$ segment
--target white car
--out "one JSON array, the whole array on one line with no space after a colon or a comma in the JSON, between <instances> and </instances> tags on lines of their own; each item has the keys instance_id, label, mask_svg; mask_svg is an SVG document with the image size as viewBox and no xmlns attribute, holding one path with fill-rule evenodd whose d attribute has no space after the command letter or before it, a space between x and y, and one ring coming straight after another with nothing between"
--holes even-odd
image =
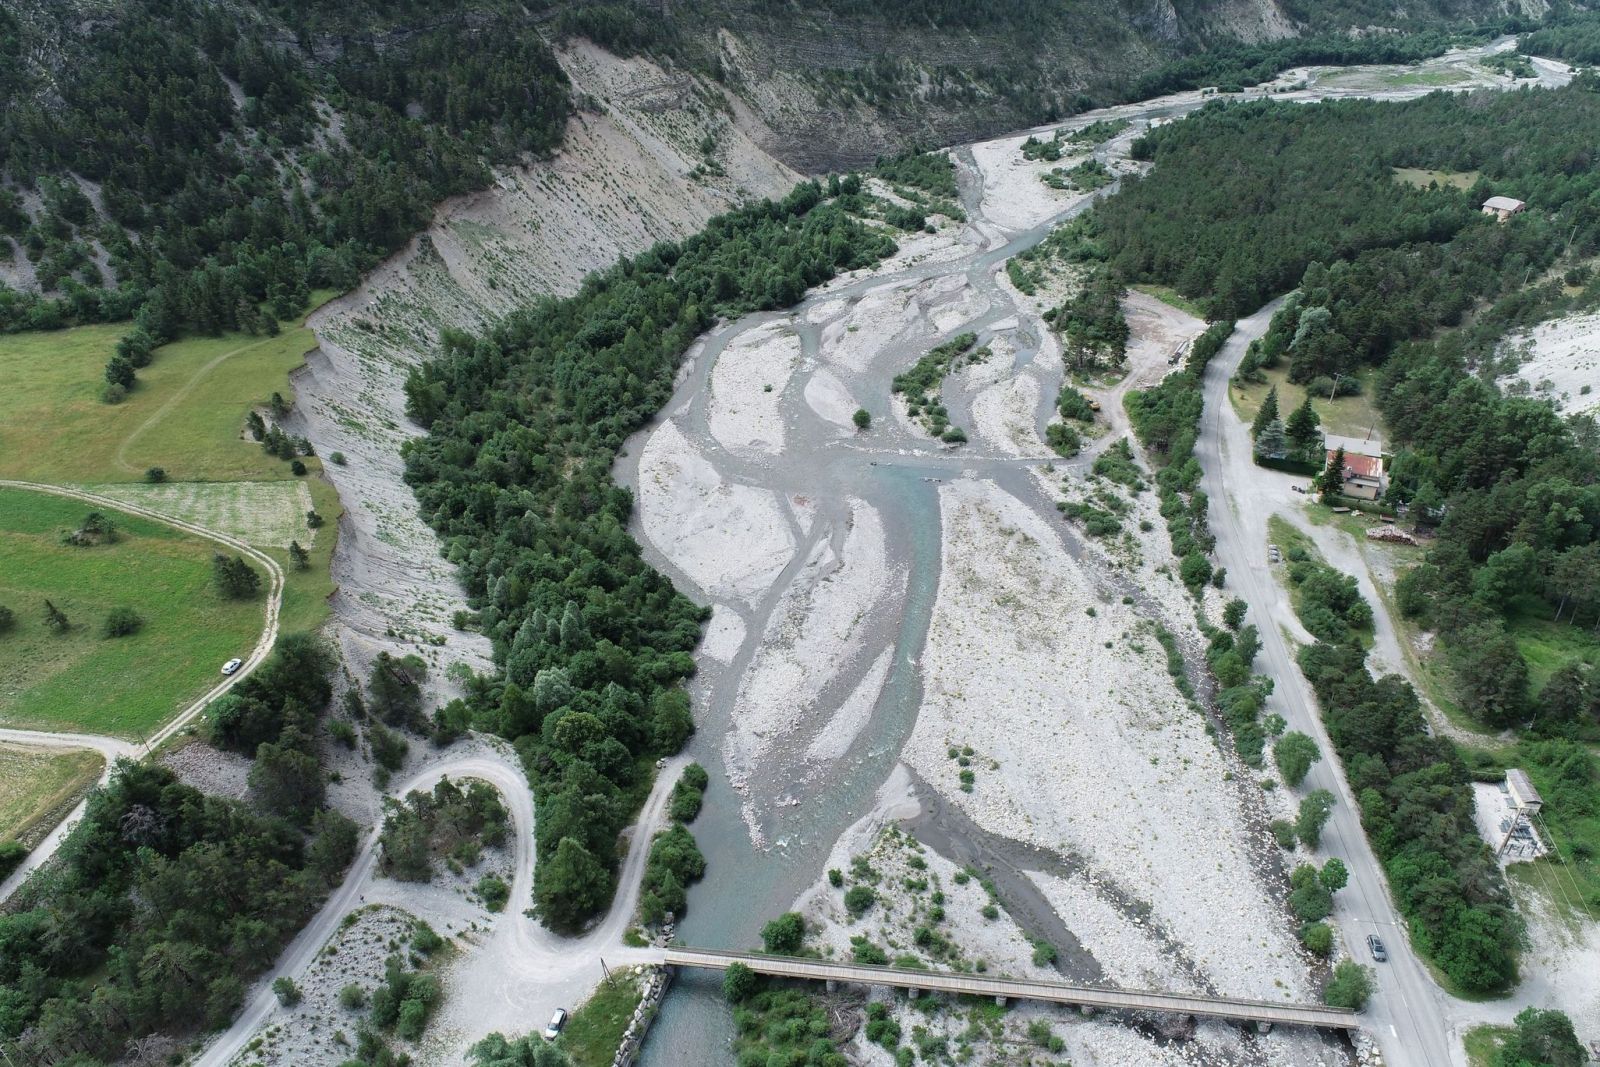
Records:
<instances>
[{"instance_id":1,"label":"white car","mask_svg":"<svg viewBox=\"0 0 1600 1067\"><path fill-rule=\"evenodd\" d=\"M557 1009L543 1032L543 1037L547 1040L554 1040L560 1035L568 1016L566 1009Z\"/></svg>"},{"instance_id":2,"label":"white car","mask_svg":"<svg viewBox=\"0 0 1600 1067\"><path fill-rule=\"evenodd\" d=\"M234 658L227 661L221 668L221 673L226 676L230 676L240 669L243 661L239 658Z\"/></svg>"}]
</instances>

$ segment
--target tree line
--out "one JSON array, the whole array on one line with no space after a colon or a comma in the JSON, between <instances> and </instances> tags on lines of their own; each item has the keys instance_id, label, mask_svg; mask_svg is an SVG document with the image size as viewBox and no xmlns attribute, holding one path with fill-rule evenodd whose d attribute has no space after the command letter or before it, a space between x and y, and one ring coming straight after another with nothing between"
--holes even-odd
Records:
<instances>
[{"instance_id":1,"label":"tree line","mask_svg":"<svg viewBox=\"0 0 1600 1067\"><path fill-rule=\"evenodd\" d=\"M702 233L683 242L661 244L590 277L574 297L538 300L478 337L447 331L437 356L416 370L405 383L409 411L429 432L406 446L406 476L459 571L503 674L474 683L467 710L477 727L512 738L533 782L537 806L535 905L556 928L574 928L607 906L613 892L616 837L646 792L648 761L679 749L693 728L687 695L679 683L695 669L691 655L706 614L645 563L627 528L633 497L611 481L610 468L623 441L666 403L682 353L718 317L787 306L838 271L861 267L892 251L894 242L847 210L860 182L802 183L782 201L768 201L713 219Z\"/></svg>"}]
</instances>

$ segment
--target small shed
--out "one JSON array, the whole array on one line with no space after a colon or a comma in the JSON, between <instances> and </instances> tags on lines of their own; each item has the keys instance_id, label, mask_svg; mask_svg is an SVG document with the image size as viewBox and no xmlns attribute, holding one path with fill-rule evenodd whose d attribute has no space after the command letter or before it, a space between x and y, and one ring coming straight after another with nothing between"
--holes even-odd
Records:
<instances>
[{"instance_id":1,"label":"small shed","mask_svg":"<svg viewBox=\"0 0 1600 1067\"><path fill-rule=\"evenodd\" d=\"M1515 768L1506 771L1506 784L1511 799L1516 809L1530 815L1537 814L1542 806L1542 799L1524 770Z\"/></svg>"},{"instance_id":2,"label":"small shed","mask_svg":"<svg viewBox=\"0 0 1600 1067\"><path fill-rule=\"evenodd\" d=\"M1525 202L1508 196L1496 195L1485 201L1481 209L1483 214L1497 217L1499 221L1503 222L1525 210L1526 206Z\"/></svg>"}]
</instances>

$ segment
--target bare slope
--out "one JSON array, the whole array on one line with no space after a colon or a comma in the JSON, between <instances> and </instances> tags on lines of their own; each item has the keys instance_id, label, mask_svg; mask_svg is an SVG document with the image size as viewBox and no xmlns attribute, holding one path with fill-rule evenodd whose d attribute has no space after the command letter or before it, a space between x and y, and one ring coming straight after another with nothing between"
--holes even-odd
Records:
<instances>
[{"instance_id":1,"label":"bare slope","mask_svg":"<svg viewBox=\"0 0 1600 1067\"><path fill-rule=\"evenodd\" d=\"M751 198L785 193L798 177L753 144L741 119L729 115L726 95L715 85L639 58L622 60L585 43L560 52L560 61L587 105L568 125L565 147L547 162L498 172L492 189L442 204L431 227L354 292L324 307L310 322L321 344L296 384L302 428L323 456L342 451L348 464L328 469L348 509L334 565L339 640L354 662L364 662L380 651L424 651L437 665L460 661L484 670L489 652L486 639L452 628L452 614L465 607L453 573L402 478L401 445L418 431L404 415L403 386L408 369L429 355L441 328L475 329L518 304L544 293L571 294L587 273L659 241L688 237L713 216Z\"/></svg>"}]
</instances>

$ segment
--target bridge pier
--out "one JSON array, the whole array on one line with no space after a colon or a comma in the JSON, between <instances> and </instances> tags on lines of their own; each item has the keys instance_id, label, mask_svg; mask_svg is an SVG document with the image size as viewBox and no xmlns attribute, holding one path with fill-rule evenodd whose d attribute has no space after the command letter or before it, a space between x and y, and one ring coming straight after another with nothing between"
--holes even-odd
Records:
<instances>
[{"instance_id":1,"label":"bridge pier","mask_svg":"<svg viewBox=\"0 0 1600 1067\"><path fill-rule=\"evenodd\" d=\"M1095 1015L1096 1010L1093 1006L1086 1004L1079 1005L1080 1014L1086 1017Z\"/></svg>"},{"instance_id":2,"label":"bridge pier","mask_svg":"<svg viewBox=\"0 0 1600 1067\"><path fill-rule=\"evenodd\" d=\"M1272 1022L1263 1020L1255 1022L1256 1032L1263 1035L1271 1033L1273 1026Z\"/></svg>"},{"instance_id":3,"label":"bridge pier","mask_svg":"<svg viewBox=\"0 0 1600 1067\"><path fill-rule=\"evenodd\" d=\"M1007 1004L1007 997L1004 995L996 995L994 999L996 1005L1003 1007Z\"/></svg>"},{"instance_id":4,"label":"bridge pier","mask_svg":"<svg viewBox=\"0 0 1600 1067\"><path fill-rule=\"evenodd\" d=\"M837 991L838 985L838 980L830 978L825 980L825 990L830 993Z\"/></svg>"}]
</instances>

